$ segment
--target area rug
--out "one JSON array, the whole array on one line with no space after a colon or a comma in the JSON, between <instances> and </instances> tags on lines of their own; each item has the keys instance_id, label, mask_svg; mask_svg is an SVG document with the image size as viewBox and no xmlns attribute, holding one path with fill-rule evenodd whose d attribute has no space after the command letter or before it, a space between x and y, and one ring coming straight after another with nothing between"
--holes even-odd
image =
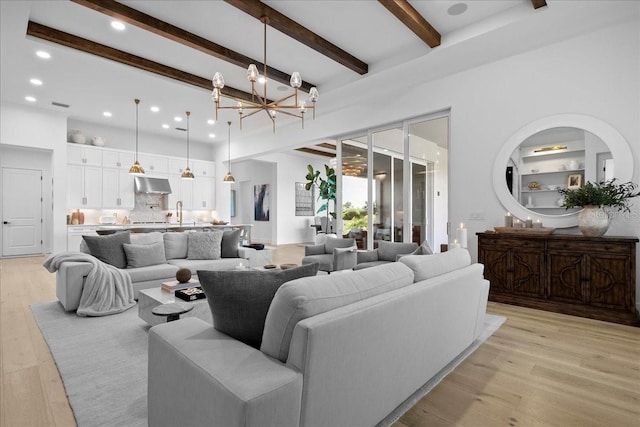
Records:
<instances>
[{"instance_id":1,"label":"area rug","mask_svg":"<svg viewBox=\"0 0 640 427\"><path fill-rule=\"evenodd\" d=\"M79 427L109 426L147 426L147 367L148 325L138 317L136 307L116 315L101 317L79 317L72 313L66 313L57 301L32 305L31 309L56 363L61 376L77 423ZM474 343L384 420L379 426L389 426L441 381L450 372L499 328L506 319L502 317L487 314L483 333Z\"/></svg>"}]
</instances>

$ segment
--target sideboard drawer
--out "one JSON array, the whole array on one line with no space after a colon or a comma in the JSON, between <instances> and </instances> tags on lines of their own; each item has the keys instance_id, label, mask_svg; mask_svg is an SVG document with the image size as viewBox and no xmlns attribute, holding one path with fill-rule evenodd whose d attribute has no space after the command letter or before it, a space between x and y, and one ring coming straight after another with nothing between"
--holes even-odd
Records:
<instances>
[{"instance_id":1,"label":"sideboard drawer","mask_svg":"<svg viewBox=\"0 0 640 427\"><path fill-rule=\"evenodd\" d=\"M590 242L562 241L550 241L546 244L549 251L566 251L588 253L594 253L592 252L615 254L624 255L628 255L630 251L629 244L620 244L603 242L600 244L594 244Z\"/></svg>"},{"instance_id":2,"label":"sideboard drawer","mask_svg":"<svg viewBox=\"0 0 640 427\"><path fill-rule=\"evenodd\" d=\"M544 241L540 240L530 240L516 239L512 239L508 238L487 239L483 243L482 241L482 246L493 248L508 249L526 249L537 250L541 251L544 250Z\"/></svg>"}]
</instances>

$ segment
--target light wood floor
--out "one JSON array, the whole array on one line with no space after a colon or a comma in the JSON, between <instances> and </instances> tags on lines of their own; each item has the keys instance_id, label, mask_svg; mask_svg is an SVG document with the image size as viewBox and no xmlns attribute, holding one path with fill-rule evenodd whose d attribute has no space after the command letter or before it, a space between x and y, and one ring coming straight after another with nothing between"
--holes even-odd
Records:
<instances>
[{"instance_id":1,"label":"light wood floor","mask_svg":"<svg viewBox=\"0 0 640 427\"><path fill-rule=\"evenodd\" d=\"M394 427L425 426L626 426L639 425L640 415L640 329L626 326L500 304L490 303L488 312L508 317L507 322L494 335L396 423ZM55 277L42 267L43 257L0 260L0 425L8 427L20 426L71 426L75 425L58 372L29 308L32 303L55 300ZM303 249L297 245L281 245L274 252L274 263L300 262Z\"/></svg>"}]
</instances>

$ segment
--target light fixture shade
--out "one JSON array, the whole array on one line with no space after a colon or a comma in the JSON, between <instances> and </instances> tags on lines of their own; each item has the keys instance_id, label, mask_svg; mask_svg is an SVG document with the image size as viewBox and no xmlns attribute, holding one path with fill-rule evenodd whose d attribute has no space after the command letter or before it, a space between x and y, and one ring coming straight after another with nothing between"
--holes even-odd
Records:
<instances>
[{"instance_id":1,"label":"light fixture shade","mask_svg":"<svg viewBox=\"0 0 640 427\"><path fill-rule=\"evenodd\" d=\"M293 72L290 79L290 84L292 88L297 88L301 87L302 83L302 81L301 76L299 72Z\"/></svg>"},{"instance_id":2,"label":"light fixture shade","mask_svg":"<svg viewBox=\"0 0 640 427\"><path fill-rule=\"evenodd\" d=\"M214 88L221 89L223 88L225 84L224 79L221 73L220 72L216 72L213 77L212 81Z\"/></svg>"},{"instance_id":3,"label":"light fixture shade","mask_svg":"<svg viewBox=\"0 0 640 427\"><path fill-rule=\"evenodd\" d=\"M312 87L309 92L309 98L312 102L316 102L319 97L319 95L318 91L316 87Z\"/></svg>"},{"instance_id":4,"label":"light fixture shade","mask_svg":"<svg viewBox=\"0 0 640 427\"><path fill-rule=\"evenodd\" d=\"M129 174L136 176L140 176L145 174L145 172L137 160L136 160L129 170Z\"/></svg>"},{"instance_id":5,"label":"light fixture shade","mask_svg":"<svg viewBox=\"0 0 640 427\"><path fill-rule=\"evenodd\" d=\"M189 179L191 180L195 178L194 174L193 173L189 167L187 166L182 173L181 176L182 179Z\"/></svg>"},{"instance_id":6,"label":"light fixture shade","mask_svg":"<svg viewBox=\"0 0 640 427\"><path fill-rule=\"evenodd\" d=\"M231 175L230 171L224 176L223 181L225 183L235 183L235 178Z\"/></svg>"},{"instance_id":7,"label":"light fixture shade","mask_svg":"<svg viewBox=\"0 0 640 427\"><path fill-rule=\"evenodd\" d=\"M211 99L215 102L218 102L219 100L219 98L218 89L214 88L211 95Z\"/></svg>"},{"instance_id":8,"label":"light fixture shade","mask_svg":"<svg viewBox=\"0 0 640 427\"><path fill-rule=\"evenodd\" d=\"M259 73L256 65L254 64L250 64L247 70L247 77L249 81L254 82L255 82L259 75Z\"/></svg>"},{"instance_id":9,"label":"light fixture shade","mask_svg":"<svg viewBox=\"0 0 640 427\"><path fill-rule=\"evenodd\" d=\"M304 101L300 101L298 108L300 113L305 113L306 111L306 102Z\"/></svg>"}]
</instances>

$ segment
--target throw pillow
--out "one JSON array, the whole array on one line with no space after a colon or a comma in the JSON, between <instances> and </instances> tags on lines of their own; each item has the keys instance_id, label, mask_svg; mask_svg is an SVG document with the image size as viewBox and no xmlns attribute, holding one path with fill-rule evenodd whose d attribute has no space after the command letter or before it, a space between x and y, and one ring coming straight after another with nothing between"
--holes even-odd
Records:
<instances>
[{"instance_id":1,"label":"throw pillow","mask_svg":"<svg viewBox=\"0 0 640 427\"><path fill-rule=\"evenodd\" d=\"M127 267L126 255L123 248L123 243L130 243L130 232L128 231L108 235L98 236L82 236L87 245L91 255L97 258L101 261L119 268L123 269Z\"/></svg>"},{"instance_id":2,"label":"throw pillow","mask_svg":"<svg viewBox=\"0 0 640 427\"><path fill-rule=\"evenodd\" d=\"M197 232L188 234L188 244L187 259L194 260L213 260L221 258L221 242L223 233L218 231L214 232Z\"/></svg>"},{"instance_id":3,"label":"throw pillow","mask_svg":"<svg viewBox=\"0 0 640 427\"><path fill-rule=\"evenodd\" d=\"M221 258L238 258L238 247L242 230L238 229L236 230L228 230L223 232L222 240L221 245Z\"/></svg>"},{"instance_id":4,"label":"throw pillow","mask_svg":"<svg viewBox=\"0 0 640 427\"><path fill-rule=\"evenodd\" d=\"M122 244L126 255L127 263L127 268L135 268L161 264L166 263L166 260L164 247L164 243L157 242L159 243L145 244Z\"/></svg>"},{"instance_id":5,"label":"throw pillow","mask_svg":"<svg viewBox=\"0 0 640 427\"><path fill-rule=\"evenodd\" d=\"M214 328L238 340L258 349L260 348L265 321L271 302L277 290L283 283L303 277L316 275L318 270L318 264L310 264L285 270L250 271L207 271L197 270L200 283L206 295L212 314Z\"/></svg>"},{"instance_id":6,"label":"throw pillow","mask_svg":"<svg viewBox=\"0 0 640 427\"><path fill-rule=\"evenodd\" d=\"M165 247L165 253L166 259L183 259L187 258L188 246L188 235L191 233L177 232L168 232L163 234L163 238Z\"/></svg>"}]
</instances>

